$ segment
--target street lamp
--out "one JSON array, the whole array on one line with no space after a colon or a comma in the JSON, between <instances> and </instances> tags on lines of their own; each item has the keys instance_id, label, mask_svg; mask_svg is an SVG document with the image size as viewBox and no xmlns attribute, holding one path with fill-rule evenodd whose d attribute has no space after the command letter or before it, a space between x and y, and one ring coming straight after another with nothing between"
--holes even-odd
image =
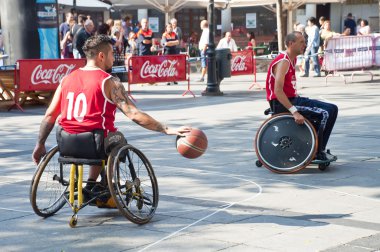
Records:
<instances>
[{"instance_id":1,"label":"street lamp","mask_svg":"<svg viewBox=\"0 0 380 252\"><path fill-rule=\"evenodd\" d=\"M214 0L209 0L208 11L209 34L209 42L207 52L207 63L208 68L207 75L207 85L206 90L202 92L202 96L220 96L224 94L220 90L220 84L217 80L216 71L215 46L214 41L214 26L215 28L214 12L215 8L214 7Z\"/></svg>"}]
</instances>

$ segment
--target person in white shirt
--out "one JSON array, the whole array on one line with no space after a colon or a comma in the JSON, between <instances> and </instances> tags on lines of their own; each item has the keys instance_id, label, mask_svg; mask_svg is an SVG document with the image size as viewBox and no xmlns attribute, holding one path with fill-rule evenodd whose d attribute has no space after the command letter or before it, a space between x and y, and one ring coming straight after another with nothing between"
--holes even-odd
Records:
<instances>
[{"instance_id":1,"label":"person in white shirt","mask_svg":"<svg viewBox=\"0 0 380 252\"><path fill-rule=\"evenodd\" d=\"M228 48L232 51L230 52L236 52L237 50L237 46L235 42L232 38L231 32L226 32L225 35L225 37L220 40L217 46L217 50L219 48Z\"/></svg>"},{"instance_id":2,"label":"person in white shirt","mask_svg":"<svg viewBox=\"0 0 380 252\"><path fill-rule=\"evenodd\" d=\"M199 47L201 58L201 68L202 66L201 74L201 78L197 81L201 82L204 82L204 77L207 71L207 65L206 52L209 42L209 34L208 21L206 20L202 20L200 24L202 31L201 37L198 45Z\"/></svg>"},{"instance_id":3,"label":"person in white shirt","mask_svg":"<svg viewBox=\"0 0 380 252\"><path fill-rule=\"evenodd\" d=\"M357 33L357 35L370 35L371 31L370 32L370 27L368 21L364 19L362 19L360 25L360 27Z\"/></svg>"}]
</instances>

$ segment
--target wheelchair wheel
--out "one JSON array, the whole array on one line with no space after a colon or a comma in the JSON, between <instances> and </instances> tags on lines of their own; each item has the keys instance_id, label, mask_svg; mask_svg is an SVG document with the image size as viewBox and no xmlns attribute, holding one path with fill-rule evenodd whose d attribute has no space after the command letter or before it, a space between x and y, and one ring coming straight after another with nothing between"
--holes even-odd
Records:
<instances>
[{"instance_id":1,"label":"wheelchair wheel","mask_svg":"<svg viewBox=\"0 0 380 252\"><path fill-rule=\"evenodd\" d=\"M255 150L260 162L267 168L273 172L280 173L294 173L306 167L312 160L317 150L317 144L318 144L316 131L311 123L305 119L305 123L301 125L296 124L292 115L290 114L279 114L270 118L263 123L257 132L255 140Z\"/></svg>"},{"instance_id":2,"label":"wheelchair wheel","mask_svg":"<svg viewBox=\"0 0 380 252\"><path fill-rule=\"evenodd\" d=\"M152 167L149 161L142 152L128 144L123 146L118 150L116 155L110 155L108 161L107 178L110 192L115 201L117 207L122 214L130 221L137 224L145 224L154 216L158 203L158 190L157 181Z\"/></svg>"},{"instance_id":3,"label":"wheelchair wheel","mask_svg":"<svg viewBox=\"0 0 380 252\"><path fill-rule=\"evenodd\" d=\"M68 189L68 181L62 180L65 178L69 178L68 172L70 171L69 166L62 169L64 165L58 163L59 151L57 146L48 151L48 152L43 158L36 171L31 182L30 193L30 202L35 213L42 217L48 217L54 214L61 209L66 202L65 198L65 194Z\"/></svg>"}]
</instances>

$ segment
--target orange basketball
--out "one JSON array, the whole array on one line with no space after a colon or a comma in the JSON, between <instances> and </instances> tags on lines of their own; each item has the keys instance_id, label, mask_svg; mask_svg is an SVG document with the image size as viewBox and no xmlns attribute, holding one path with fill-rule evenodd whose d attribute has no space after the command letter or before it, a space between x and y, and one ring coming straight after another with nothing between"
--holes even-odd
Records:
<instances>
[{"instance_id":1,"label":"orange basketball","mask_svg":"<svg viewBox=\"0 0 380 252\"><path fill-rule=\"evenodd\" d=\"M176 146L179 153L183 156L187 158L192 159L196 158L200 156L205 152L207 148L208 142L206 135L199 129L193 128L190 132L189 134L184 137L177 137Z\"/></svg>"}]
</instances>

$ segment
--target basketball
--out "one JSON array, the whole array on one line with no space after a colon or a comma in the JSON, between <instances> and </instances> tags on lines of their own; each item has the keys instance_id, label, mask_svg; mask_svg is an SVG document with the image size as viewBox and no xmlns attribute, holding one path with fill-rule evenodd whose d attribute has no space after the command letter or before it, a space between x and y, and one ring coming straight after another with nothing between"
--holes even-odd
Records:
<instances>
[{"instance_id":1,"label":"basketball","mask_svg":"<svg viewBox=\"0 0 380 252\"><path fill-rule=\"evenodd\" d=\"M183 137L178 136L177 138L176 145L178 151L182 156L186 158L193 159L200 157L206 150L207 149L208 141L206 135L199 129L193 128L189 133L189 134Z\"/></svg>"}]
</instances>

